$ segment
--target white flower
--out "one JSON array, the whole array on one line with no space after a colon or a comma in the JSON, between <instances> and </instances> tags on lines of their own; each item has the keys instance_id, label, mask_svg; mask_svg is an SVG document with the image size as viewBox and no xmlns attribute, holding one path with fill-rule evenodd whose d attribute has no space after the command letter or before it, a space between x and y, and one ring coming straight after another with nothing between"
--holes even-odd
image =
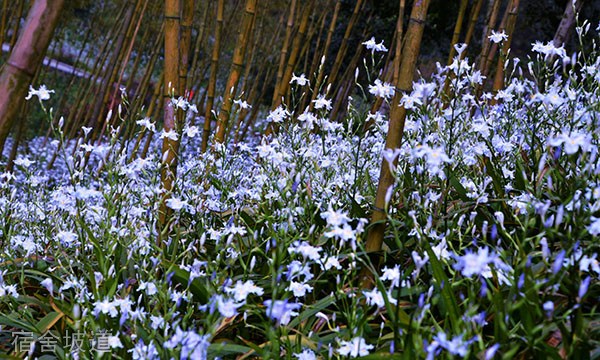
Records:
<instances>
[{"instance_id":1,"label":"white flower","mask_svg":"<svg viewBox=\"0 0 600 360\"><path fill-rule=\"evenodd\" d=\"M194 138L199 132L199 131L198 127L194 126L186 126L183 130L184 134L187 136L191 138Z\"/></svg>"},{"instance_id":2,"label":"white flower","mask_svg":"<svg viewBox=\"0 0 600 360\"><path fill-rule=\"evenodd\" d=\"M247 296L251 294L255 294L259 296L263 296L264 290L260 287L256 286L252 280L249 280L243 283L239 279L233 287L225 288L225 292L233 294L235 301L241 302L246 300Z\"/></svg>"},{"instance_id":3,"label":"white flower","mask_svg":"<svg viewBox=\"0 0 600 360\"><path fill-rule=\"evenodd\" d=\"M163 130L160 136L161 139L167 138L171 140L176 141L178 140L178 136L177 132L173 130L165 131Z\"/></svg>"},{"instance_id":4,"label":"white flower","mask_svg":"<svg viewBox=\"0 0 600 360\"><path fill-rule=\"evenodd\" d=\"M297 358L299 360L315 360L317 359L315 354L312 350L308 349L305 349L301 352L303 353L294 353L293 356Z\"/></svg>"},{"instance_id":5,"label":"white flower","mask_svg":"<svg viewBox=\"0 0 600 360\"><path fill-rule=\"evenodd\" d=\"M562 58L567 58L566 52L563 46L557 48L554 44L553 41L549 41L549 42L545 44L541 42L537 41L533 44L532 51L545 55L545 59L546 58L556 55Z\"/></svg>"},{"instance_id":6,"label":"white flower","mask_svg":"<svg viewBox=\"0 0 600 360\"><path fill-rule=\"evenodd\" d=\"M302 297L306 295L306 292L312 292L313 288L312 286L307 284L298 282L292 281L288 287L287 289L288 291L292 291L295 297Z\"/></svg>"},{"instance_id":7,"label":"white flower","mask_svg":"<svg viewBox=\"0 0 600 360\"><path fill-rule=\"evenodd\" d=\"M61 245L68 248L77 243L78 235L72 232L68 231L62 231L57 234L57 239L60 241Z\"/></svg>"},{"instance_id":8,"label":"white flower","mask_svg":"<svg viewBox=\"0 0 600 360\"><path fill-rule=\"evenodd\" d=\"M188 205L187 201L171 197L172 198L167 199L165 202L168 207L176 211L177 211L181 210L184 206L188 206Z\"/></svg>"},{"instance_id":9,"label":"white flower","mask_svg":"<svg viewBox=\"0 0 600 360\"><path fill-rule=\"evenodd\" d=\"M43 287L47 289L47 290L52 296L53 292L53 282L51 278L47 278L44 280L40 282L42 283L40 283Z\"/></svg>"},{"instance_id":10,"label":"white flower","mask_svg":"<svg viewBox=\"0 0 600 360\"><path fill-rule=\"evenodd\" d=\"M151 122L149 117L146 117L142 119L137 121L136 120L136 124L146 128L148 130L154 133L156 131L155 127L155 123Z\"/></svg>"},{"instance_id":11,"label":"white flower","mask_svg":"<svg viewBox=\"0 0 600 360\"><path fill-rule=\"evenodd\" d=\"M267 121L275 123L280 123L284 121L290 114L290 113L281 106L279 106L274 110L270 112L267 118Z\"/></svg>"},{"instance_id":12,"label":"white flower","mask_svg":"<svg viewBox=\"0 0 600 360\"><path fill-rule=\"evenodd\" d=\"M238 105L241 109L250 109L253 107L244 100L234 100L234 104Z\"/></svg>"},{"instance_id":13,"label":"white flower","mask_svg":"<svg viewBox=\"0 0 600 360\"><path fill-rule=\"evenodd\" d=\"M90 133L93 128L92 127L88 127L82 126L82 130L83 130L85 136L86 136Z\"/></svg>"},{"instance_id":14,"label":"white flower","mask_svg":"<svg viewBox=\"0 0 600 360\"><path fill-rule=\"evenodd\" d=\"M29 91L29 92L25 100L29 100L33 97L31 96L36 96L42 101L50 99L50 93L54 93L56 91L52 90L48 90L45 85L40 85L40 88L37 90L33 89L33 88L30 84Z\"/></svg>"},{"instance_id":15,"label":"white flower","mask_svg":"<svg viewBox=\"0 0 600 360\"><path fill-rule=\"evenodd\" d=\"M382 43L376 43L375 39L373 36L371 39L367 41L362 43L368 50L372 50L372 52L388 52L387 48L383 45L383 41L380 42Z\"/></svg>"},{"instance_id":16,"label":"white flower","mask_svg":"<svg viewBox=\"0 0 600 360\"><path fill-rule=\"evenodd\" d=\"M398 265L397 265L392 268L391 269L386 267L384 267L383 271L383 275L379 278L384 281L386 281L384 280L391 281L391 289L400 285L400 280L401 274L400 269Z\"/></svg>"},{"instance_id":17,"label":"white flower","mask_svg":"<svg viewBox=\"0 0 600 360\"><path fill-rule=\"evenodd\" d=\"M591 235L596 236L600 235L600 218L592 217L591 218L591 224L587 227L588 229L588 231Z\"/></svg>"},{"instance_id":18,"label":"white flower","mask_svg":"<svg viewBox=\"0 0 600 360\"><path fill-rule=\"evenodd\" d=\"M229 318L235 316L237 313L237 309L243 305L243 303L238 303L231 299L227 299L220 295L216 295L217 304L219 313L224 317Z\"/></svg>"},{"instance_id":19,"label":"white flower","mask_svg":"<svg viewBox=\"0 0 600 360\"><path fill-rule=\"evenodd\" d=\"M387 99L388 99L394 96L395 90L393 86L388 83L382 83L381 79L376 79L374 85L369 85L369 92L377 97L381 97Z\"/></svg>"},{"instance_id":20,"label":"white flower","mask_svg":"<svg viewBox=\"0 0 600 360\"><path fill-rule=\"evenodd\" d=\"M295 82L296 83L300 86L304 86L308 84L309 85L310 83L308 79L306 77L304 73L299 76L296 76L294 73L290 82L290 84L291 84Z\"/></svg>"},{"instance_id":21,"label":"white flower","mask_svg":"<svg viewBox=\"0 0 600 360\"><path fill-rule=\"evenodd\" d=\"M320 109L324 108L328 110L331 110L331 100L327 100L325 97L325 95L319 95L316 100L313 100L315 110L316 109Z\"/></svg>"},{"instance_id":22,"label":"white flower","mask_svg":"<svg viewBox=\"0 0 600 360\"><path fill-rule=\"evenodd\" d=\"M320 256L319 252L323 249L320 247L315 247L311 245L305 241L299 242L301 241L295 241L292 245L288 247L288 251L291 255L292 253L301 254L304 258L308 258L314 261L320 260Z\"/></svg>"},{"instance_id":23,"label":"white flower","mask_svg":"<svg viewBox=\"0 0 600 360\"><path fill-rule=\"evenodd\" d=\"M116 302L111 302L107 300L109 299L104 299L104 300L100 302L98 301L94 303L94 310L93 312L95 316L98 316L100 313L105 314L109 314L110 318L115 318L118 314L117 307L115 303Z\"/></svg>"},{"instance_id":24,"label":"white flower","mask_svg":"<svg viewBox=\"0 0 600 360\"><path fill-rule=\"evenodd\" d=\"M351 219L347 215L347 213L339 210L334 211L330 203L327 211L321 213L322 218L327 221L328 225L334 227L338 227L348 223Z\"/></svg>"},{"instance_id":25,"label":"white flower","mask_svg":"<svg viewBox=\"0 0 600 360\"><path fill-rule=\"evenodd\" d=\"M338 353L343 356L349 356L353 358L360 356L365 356L369 354L369 350L373 349L374 346L366 343L364 339L360 337L356 337L349 341L341 341L339 350L338 348Z\"/></svg>"},{"instance_id":26,"label":"white flower","mask_svg":"<svg viewBox=\"0 0 600 360\"><path fill-rule=\"evenodd\" d=\"M120 340L118 334L117 335L111 336L108 337L107 342L111 349L112 348L123 348L123 345Z\"/></svg>"},{"instance_id":27,"label":"white flower","mask_svg":"<svg viewBox=\"0 0 600 360\"><path fill-rule=\"evenodd\" d=\"M491 35L487 37L491 40L491 41L495 43L499 43L508 39L508 35L503 31L499 32L492 30Z\"/></svg>"},{"instance_id":28,"label":"white flower","mask_svg":"<svg viewBox=\"0 0 600 360\"><path fill-rule=\"evenodd\" d=\"M35 161L30 161L29 159L21 157L18 157L17 159L13 161L15 165L20 166L24 167L22 168L27 168L31 166L34 162Z\"/></svg>"},{"instance_id":29,"label":"white flower","mask_svg":"<svg viewBox=\"0 0 600 360\"><path fill-rule=\"evenodd\" d=\"M186 109L189 104L184 98L180 96L178 99L172 99L172 103L175 107L176 108L181 108L182 110L186 110Z\"/></svg>"}]
</instances>

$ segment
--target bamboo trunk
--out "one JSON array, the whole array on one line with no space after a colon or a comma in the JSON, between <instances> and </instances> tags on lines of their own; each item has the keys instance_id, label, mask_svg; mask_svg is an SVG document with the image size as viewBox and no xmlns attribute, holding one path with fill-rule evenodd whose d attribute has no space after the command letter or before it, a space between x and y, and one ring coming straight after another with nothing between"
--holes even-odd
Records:
<instances>
[{"instance_id":1,"label":"bamboo trunk","mask_svg":"<svg viewBox=\"0 0 600 360\"><path fill-rule=\"evenodd\" d=\"M575 22L576 15L581 9L585 1L586 0L577 0L575 3L568 1L560 23L555 34L553 41L554 46L557 47L563 46L567 41L569 37L571 31Z\"/></svg>"},{"instance_id":2,"label":"bamboo trunk","mask_svg":"<svg viewBox=\"0 0 600 360\"><path fill-rule=\"evenodd\" d=\"M393 37L392 44L393 48L395 49L393 53L391 51L388 55L388 61L393 57L394 61L390 64L386 63L384 70L384 81L389 82L391 77L391 84L398 84L399 70L400 62L395 60L401 58L403 39L403 21L405 10L405 0L400 0L398 19L396 26L396 30ZM375 114L380 108L384 100L383 98L377 98L371 108L370 113ZM374 123L373 119L371 119L364 125L363 130L366 131Z\"/></svg>"},{"instance_id":3,"label":"bamboo trunk","mask_svg":"<svg viewBox=\"0 0 600 360\"><path fill-rule=\"evenodd\" d=\"M201 151L205 152L207 148L210 134L210 129L213 115L212 114L216 89L216 81L218 70L221 38L223 23L224 0L218 0L217 9L217 15L215 29L215 40L212 51L210 71L210 76L208 85L205 112L203 135L201 146Z\"/></svg>"},{"instance_id":4,"label":"bamboo trunk","mask_svg":"<svg viewBox=\"0 0 600 360\"><path fill-rule=\"evenodd\" d=\"M178 126L176 116L177 112L171 99L178 96L177 92L179 88L179 70L178 72L179 60L180 12L180 4L179 0L165 0L165 6L164 21L165 25L164 70L164 86L163 90L164 116L163 126L164 132L173 132L177 133ZM171 212L166 204L166 200L170 198L176 176L178 145L178 140L174 140L168 137L164 137L162 146L161 157L161 185L163 192L159 207L158 222L158 229L159 235L157 239L158 246L162 245L163 232L167 229L167 220Z\"/></svg>"},{"instance_id":5,"label":"bamboo trunk","mask_svg":"<svg viewBox=\"0 0 600 360\"><path fill-rule=\"evenodd\" d=\"M202 47L205 35L209 24L208 17L212 2L207 0L202 19L202 24L199 29L199 34L197 35L191 67L191 76L188 76L187 81L186 88L191 90L197 79L197 75L196 75L199 65L200 52Z\"/></svg>"},{"instance_id":6,"label":"bamboo trunk","mask_svg":"<svg viewBox=\"0 0 600 360\"><path fill-rule=\"evenodd\" d=\"M479 65L479 69L482 74L485 74L488 66L488 54L490 50L491 44L489 37L493 28L495 28L495 26L500 7L501 0L492 0L493 2L489 10L489 14L486 24L487 22L484 33L484 37L482 40L482 49L480 57Z\"/></svg>"},{"instance_id":7,"label":"bamboo trunk","mask_svg":"<svg viewBox=\"0 0 600 360\"><path fill-rule=\"evenodd\" d=\"M409 92L412 86L413 77L420 48L427 12L430 2L429 0L422 0L413 4L410 20L406 34L406 40L401 56L396 60L402 63L398 65L400 70L397 85L398 90L393 97L385 149L399 149L401 145L406 115L406 110L403 106L399 106L402 92ZM365 245L365 249L367 253L377 252L381 251L386 227L386 195L390 188L394 185L395 179L390 169L390 165L385 157L381 164L379 180L370 229ZM370 287L372 283L372 275L363 271L361 280L364 287Z\"/></svg>"},{"instance_id":8,"label":"bamboo trunk","mask_svg":"<svg viewBox=\"0 0 600 360\"><path fill-rule=\"evenodd\" d=\"M458 42L461 34L462 26L468 3L468 0L461 0L459 11L457 18L457 22L456 22L451 43L450 52L448 57L447 64L448 65L452 64L456 51L455 46Z\"/></svg>"},{"instance_id":9,"label":"bamboo trunk","mask_svg":"<svg viewBox=\"0 0 600 360\"><path fill-rule=\"evenodd\" d=\"M337 79L338 74L343 62L345 56L350 35L355 24L358 18L363 4L363 0L357 0L351 17L348 24L334 63L333 68L329 76L328 82L333 85Z\"/></svg>"},{"instance_id":10,"label":"bamboo trunk","mask_svg":"<svg viewBox=\"0 0 600 360\"><path fill-rule=\"evenodd\" d=\"M334 31L336 26L338 16L341 5L341 0L337 0L335 7L333 16L328 31L328 33L324 48L323 49L323 60L327 59L329 49ZM309 104L309 111L313 111L314 105L313 101L315 100L320 92L325 73L321 68L317 75L317 78L314 85L314 89L313 93L311 97L311 101Z\"/></svg>"},{"instance_id":11,"label":"bamboo trunk","mask_svg":"<svg viewBox=\"0 0 600 360\"><path fill-rule=\"evenodd\" d=\"M0 142L4 142L20 110L34 75L37 70L41 65L64 4L64 0L35 0L29 12L24 29L8 59L0 72Z\"/></svg>"},{"instance_id":12,"label":"bamboo trunk","mask_svg":"<svg viewBox=\"0 0 600 360\"><path fill-rule=\"evenodd\" d=\"M278 90L282 81L286 63L288 50L293 28L294 20L294 15L296 4L296 0L292 0L290 6L290 10L286 26L286 30L283 44L281 49L280 56L279 64L273 96L272 103L273 104L277 103Z\"/></svg>"},{"instance_id":13,"label":"bamboo trunk","mask_svg":"<svg viewBox=\"0 0 600 360\"><path fill-rule=\"evenodd\" d=\"M231 68L224 92L222 105L217 120L217 126L215 138L215 142L221 143L225 142L234 97L236 96L237 87L242 69L249 36L252 29L252 25L256 10L256 6L257 0L246 0L245 12L243 18L241 28L234 52Z\"/></svg>"},{"instance_id":14,"label":"bamboo trunk","mask_svg":"<svg viewBox=\"0 0 600 360\"><path fill-rule=\"evenodd\" d=\"M180 50L179 61L179 94L187 99L188 99L187 93L188 93L187 83L189 66L189 56L191 44L192 30L194 10L194 0L182 0L182 7L181 30L179 50Z\"/></svg>"},{"instance_id":15,"label":"bamboo trunk","mask_svg":"<svg viewBox=\"0 0 600 360\"><path fill-rule=\"evenodd\" d=\"M506 29L506 34L508 35L508 39L504 41L499 61L497 65L495 76L493 89L493 93L497 93L497 92L504 87L504 68L507 56L513 37L520 0L511 0L508 8L507 9L508 13ZM493 103L496 101L493 99Z\"/></svg>"}]
</instances>

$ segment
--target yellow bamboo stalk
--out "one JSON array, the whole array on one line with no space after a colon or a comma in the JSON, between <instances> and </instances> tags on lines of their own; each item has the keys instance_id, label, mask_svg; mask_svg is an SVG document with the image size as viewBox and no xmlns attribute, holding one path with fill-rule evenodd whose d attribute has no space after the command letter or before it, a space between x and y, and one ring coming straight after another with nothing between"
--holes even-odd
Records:
<instances>
[{"instance_id":1,"label":"yellow bamboo stalk","mask_svg":"<svg viewBox=\"0 0 600 360\"><path fill-rule=\"evenodd\" d=\"M246 0L245 12L243 17L241 30L234 51L231 68L224 93L222 106L217 119L217 126L215 138L215 142L222 143L225 141L231 111L233 103L233 99L236 95L237 87L242 69L249 36L252 29L253 19L255 15L257 0Z\"/></svg>"},{"instance_id":2,"label":"yellow bamboo stalk","mask_svg":"<svg viewBox=\"0 0 600 360\"><path fill-rule=\"evenodd\" d=\"M64 0L51 1L47 0L35 0L25 22L24 30L19 37L8 59L0 71L0 142L4 142L12 126L26 96L34 74L41 65L64 4Z\"/></svg>"},{"instance_id":3,"label":"yellow bamboo stalk","mask_svg":"<svg viewBox=\"0 0 600 360\"><path fill-rule=\"evenodd\" d=\"M504 41L502 49L496 70L493 89L493 93L497 93L497 92L504 87L504 68L506 60L507 55L510 48L511 42L513 38L516 22L520 0L511 0L508 9L507 8L508 13L506 29L506 34L508 35L508 39ZM491 101L495 104L495 98Z\"/></svg>"},{"instance_id":4,"label":"yellow bamboo stalk","mask_svg":"<svg viewBox=\"0 0 600 360\"><path fill-rule=\"evenodd\" d=\"M399 106L403 92L409 92L412 86L413 77L420 48L427 12L430 2L429 0L414 2L407 31L406 38L401 57L398 57L400 71L397 84L397 91L392 100L388 132L385 145L385 149L398 149L401 145L406 115L406 110L403 106ZM384 158L381 165L378 187L371 222L371 227L365 245L365 251L369 253L381 251L386 227L386 195L395 180L390 168L388 161ZM361 280L364 286L372 285L371 275L363 271Z\"/></svg>"},{"instance_id":5,"label":"yellow bamboo stalk","mask_svg":"<svg viewBox=\"0 0 600 360\"><path fill-rule=\"evenodd\" d=\"M468 0L461 0L459 8L459 12L457 17L457 21L454 28L453 37L451 41L450 51L447 62L447 65L451 65L453 61L454 56L456 52L455 46L458 42L461 34L462 26L468 3Z\"/></svg>"},{"instance_id":6,"label":"yellow bamboo stalk","mask_svg":"<svg viewBox=\"0 0 600 360\"><path fill-rule=\"evenodd\" d=\"M164 15L165 29L164 70L164 86L163 90L164 104L164 116L163 127L165 132L177 132L176 111L171 98L180 95L176 93L179 88L179 73L178 69L179 63L180 8L180 0L165 0L165 11ZM170 211L166 204L166 200L170 198L170 194L173 188L173 183L176 176L177 163L178 141L174 140L169 137L164 137L162 147L161 186L164 190L159 207L158 220L158 229L159 235L157 239L158 246L162 246L162 234L166 229L167 225L167 221Z\"/></svg>"},{"instance_id":7,"label":"yellow bamboo stalk","mask_svg":"<svg viewBox=\"0 0 600 360\"><path fill-rule=\"evenodd\" d=\"M327 59L329 49L334 31L335 29L339 13L341 6L341 0L337 0L335 7L334 12L328 31L327 37L323 51L323 57ZM313 101L317 98L321 85L323 81L325 72L321 70L317 73L317 78L314 85L314 89L309 106L309 110L312 111L314 107Z\"/></svg>"},{"instance_id":8,"label":"yellow bamboo stalk","mask_svg":"<svg viewBox=\"0 0 600 360\"><path fill-rule=\"evenodd\" d=\"M203 134L201 149L202 153L206 151L210 134L210 127L213 116L212 113L216 89L216 77L217 77L220 49L221 38L223 23L224 0L218 0L215 30L215 40L212 51L210 71L210 75L207 92L207 98L205 110L205 114Z\"/></svg>"},{"instance_id":9,"label":"yellow bamboo stalk","mask_svg":"<svg viewBox=\"0 0 600 360\"><path fill-rule=\"evenodd\" d=\"M490 50L491 41L489 39L492 30L495 26L501 3L501 0L494 0L489 12L489 15L482 42L482 48L480 56L479 67L480 72L483 74L488 66L488 54Z\"/></svg>"},{"instance_id":10,"label":"yellow bamboo stalk","mask_svg":"<svg viewBox=\"0 0 600 360\"><path fill-rule=\"evenodd\" d=\"M288 50L293 28L294 22L294 15L296 4L296 0L292 0L290 6L289 14L287 22L284 40L280 53L279 65L276 78L275 88L273 95L272 104L276 103L278 95L279 94L278 89L281 83L284 73Z\"/></svg>"},{"instance_id":11,"label":"yellow bamboo stalk","mask_svg":"<svg viewBox=\"0 0 600 360\"><path fill-rule=\"evenodd\" d=\"M190 89L186 88L187 83L189 62L189 56L191 44L194 9L194 0L182 0L182 7L180 43L179 48L180 52L179 59L179 94L183 96L187 99L188 98L187 93Z\"/></svg>"},{"instance_id":12,"label":"yellow bamboo stalk","mask_svg":"<svg viewBox=\"0 0 600 360\"><path fill-rule=\"evenodd\" d=\"M334 62L333 68L329 76L328 81L332 85L337 79L338 74L343 62L347 49L348 42L353 28L356 23L360 13L363 4L363 0L357 0L352 15L346 28L346 30L339 49L337 53L336 58Z\"/></svg>"}]
</instances>

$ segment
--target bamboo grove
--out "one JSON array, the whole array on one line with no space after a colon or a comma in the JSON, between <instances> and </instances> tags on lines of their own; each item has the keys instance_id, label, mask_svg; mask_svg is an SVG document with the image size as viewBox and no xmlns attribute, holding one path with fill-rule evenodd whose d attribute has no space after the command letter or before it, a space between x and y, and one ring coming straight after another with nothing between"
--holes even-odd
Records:
<instances>
[{"instance_id":1,"label":"bamboo grove","mask_svg":"<svg viewBox=\"0 0 600 360\"><path fill-rule=\"evenodd\" d=\"M129 0L100 3L97 7L112 7L110 18L90 17L80 25L86 30L68 67L43 66L44 54L54 57L62 55L61 40L67 30L66 18L73 5L61 0L1 1L0 42L9 52L1 57L0 86L0 154L9 135L14 139L3 163L10 171L22 137L26 136L29 107L23 100L30 86L61 78L65 84L53 110L53 123L49 126L39 125L47 141L51 141L51 128L60 126L68 139L88 136L99 145L114 129L122 150L129 149L128 160L148 156L149 145L156 134L146 130L135 132L136 121L146 118L161 125L165 132L175 134L164 137L161 156L163 193L158 232L168 231L168 208L164 206L176 176L179 146L177 136L182 130L185 113L175 105L180 98L196 105L202 131L201 152L218 151L219 144L232 145L260 133L269 136L278 130L275 123L265 126L261 119L268 110L274 111L286 104L294 122L305 108L312 110L318 96L332 100L332 119L343 122L365 51L364 44L370 37L374 5L368 1L316 0L261 0L167 0L163 1ZM460 0L456 19L447 62L452 64L459 42L468 46L459 53L462 59L468 54L476 59L481 74L488 79L481 87L496 92L503 88L504 70L519 14L520 0ZM412 1L398 0L397 23L388 30L392 37L381 78L395 87L396 93L387 110L380 98L367 105L371 112L388 111L390 117L386 148L397 149L401 145L406 110L402 104L402 96L411 90L430 4L430 0ZM389 164L383 159L376 198L372 208L372 223L366 245L367 251L375 253L381 251L385 228L385 199L394 183ZM564 42L573 26L575 14L568 4L554 40L558 46ZM291 101L290 81L302 73L315 90ZM475 41L478 35L484 40L494 32L505 31L509 39L501 47L488 41ZM89 135L82 128L91 128ZM476 42L483 46L470 46Z\"/></svg>"}]
</instances>

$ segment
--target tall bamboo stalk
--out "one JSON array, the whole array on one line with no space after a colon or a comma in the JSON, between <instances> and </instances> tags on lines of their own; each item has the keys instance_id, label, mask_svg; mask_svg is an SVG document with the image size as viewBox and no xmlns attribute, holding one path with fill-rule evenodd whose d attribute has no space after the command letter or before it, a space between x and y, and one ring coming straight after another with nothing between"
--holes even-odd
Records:
<instances>
[{"instance_id":1,"label":"tall bamboo stalk","mask_svg":"<svg viewBox=\"0 0 600 360\"><path fill-rule=\"evenodd\" d=\"M504 87L504 68L506 60L514 34L514 30L516 23L520 1L521 0L511 0L508 8L507 9L508 13L506 28L506 34L508 35L508 39L504 41L499 61L497 65L494 82L493 91L495 93ZM495 100L493 98L493 103Z\"/></svg>"},{"instance_id":2,"label":"tall bamboo stalk","mask_svg":"<svg viewBox=\"0 0 600 360\"><path fill-rule=\"evenodd\" d=\"M340 8L341 8L341 0L337 0L336 3L333 16L329 27L325 45L323 49L323 57L327 58L333 34L334 33ZM319 92L324 78L325 72L321 70L317 73L317 78L314 85L314 89L313 93L311 97L311 102L309 103L310 111L312 111L314 107L313 101L317 98Z\"/></svg>"},{"instance_id":3,"label":"tall bamboo stalk","mask_svg":"<svg viewBox=\"0 0 600 360\"><path fill-rule=\"evenodd\" d=\"M187 81L186 88L191 89L193 84L196 83L198 66L199 65L200 53L208 26L210 22L208 17L213 1L206 1L206 6L205 6L202 18L202 24L199 28L199 33L196 38L196 42L194 48L194 52L191 65L191 76L188 76Z\"/></svg>"},{"instance_id":4,"label":"tall bamboo stalk","mask_svg":"<svg viewBox=\"0 0 600 360\"><path fill-rule=\"evenodd\" d=\"M395 61L401 57L403 40L403 21L405 10L405 0L400 0L398 18L396 26L396 30L393 37L392 44L394 51L388 54L388 60L393 58L393 62L390 64L386 62L386 66L384 68L384 81L389 82L391 77L391 84L397 84L398 82L400 68L400 61ZM370 114L375 114L380 108L384 100L383 98L377 98L371 108ZM363 127L365 132L375 121L371 118Z\"/></svg>"},{"instance_id":5,"label":"tall bamboo stalk","mask_svg":"<svg viewBox=\"0 0 600 360\"><path fill-rule=\"evenodd\" d=\"M101 104L96 122L99 124L104 117L104 109L113 110L117 99L120 99L120 84L126 67L128 63L136 39L136 35L142 20L144 13L145 5L147 4L147 0L144 3L144 9L140 10L143 0L137 0L133 13L128 20L128 25L125 31L123 40L119 39L119 46L114 50L117 52L116 63L110 76L108 87ZM97 139L98 143L101 141L106 129L120 118L114 111L111 116L107 116L106 121L102 125L100 133L92 132L92 139ZM139 18L137 22L134 21L135 17L139 12ZM127 48L123 52L121 48L127 44Z\"/></svg>"},{"instance_id":6,"label":"tall bamboo stalk","mask_svg":"<svg viewBox=\"0 0 600 360\"><path fill-rule=\"evenodd\" d=\"M121 51L127 35L128 30L132 24L132 20L134 13L135 7L132 2L127 2L127 9L125 13L124 18L120 25L120 29L113 49L112 56L101 80L97 91L94 95L95 100L93 109L88 118L94 128L92 132L91 139L95 140L99 138L99 134L104 131L106 122L104 122L104 109L107 104L111 86L114 84L117 73L117 67L122 51Z\"/></svg>"},{"instance_id":7,"label":"tall bamboo stalk","mask_svg":"<svg viewBox=\"0 0 600 360\"><path fill-rule=\"evenodd\" d=\"M285 69L286 60L294 23L294 15L296 4L296 0L292 0L290 4L290 8L287 22L284 40L280 53L279 65L277 73L276 81L273 95L272 104L276 103L278 95L278 89L281 83Z\"/></svg>"},{"instance_id":8,"label":"tall bamboo stalk","mask_svg":"<svg viewBox=\"0 0 600 360\"><path fill-rule=\"evenodd\" d=\"M225 141L234 98L236 94L237 87L242 69L246 51L249 36L252 29L253 20L255 15L257 0L246 0L245 12L243 17L241 29L238 38L234 51L231 68L224 92L222 105L217 120L217 126L215 138L215 142L222 143Z\"/></svg>"},{"instance_id":9,"label":"tall bamboo stalk","mask_svg":"<svg viewBox=\"0 0 600 360\"><path fill-rule=\"evenodd\" d=\"M179 93L187 99L188 98L187 93L190 89L186 88L189 71L189 58L192 36L192 30L194 10L194 0L182 0L182 8L181 29L179 51L180 49L179 62Z\"/></svg>"},{"instance_id":10,"label":"tall bamboo stalk","mask_svg":"<svg viewBox=\"0 0 600 360\"><path fill-rule=\"evenodd\" d=\"M29 86L36 71L41 65L55 28L61 11L64 5L64 0L36 0L30 9L23 32L19 37L8 59L0 71L0 142L3 144L14 122L28 91Z\"/></svg>"},{"instance_id":11,"label":"tall bamboo stalk","mask_svg":"<svg viewBox=\"0 0 600 360\"><path fill-rule=\"evenodd\" d=\"M568 0L560 23L558 27L553 40L553 44L557 47L562 46L566 42L573 27L575 21L576 15L580 11L582 7L586 0L578 0L574 3Z\"/></svg>"},{"instance_id":12,"label":"tall bamboo stalk","mask_svg":"<svg viewBox=\"0 0 600 360\"><path fill-rule=\"evenodd\" d=\"M349 39L353 28L357 21L363 4L363 0L357 0L352 15L346 28L346 30L339 49L337 53L333 68L329 75L328 82L333 85L337 79L338 74L343 62L347 49Z\"/></svg>"},{"instance_id":13,"label":"tall bamboo stalk","mask_svg":"<svg viewBox=\"0 0 600 360\"><path fill-rule=\"evenodd\" d=\"M457 22L456 22L451 43L450 51L447 62L448 65L452 64L456 52L455 45L458 43L460 36L468 2L468 0L461 0L461 1L457 18Z\"/></svg>"},{"instance_id":14,"label":"tall bamboo stalk","mask_svg":"<svg viewBox=\"0 0 600 360\"><path fill-rule=\"evenodd\" d=\"M420 48L427 12L430 2L429 0L414 2L402 54L396 61L401 61L399 67L400 71L398 81L396 85L397 91L392 100L388 133L386 139L385 149L400 149L407 110L403 106L399 106L403 92L408 92L412 86L413 77ZM385 157L381 164L379 181L370 228L365 245L365 249L368 253L381 251L386 227L386 195L390 188L394 185L395 179L390 169L390 165ZM362 276L363 288L372 285L372 277L367 272L363 272Z\"/></svg>"},{"instance_id":15,"label":"tall bamboo stalk","mask_svg":"<svg viewBox=\"0 0 600 360\"><path fill-rule=\"evenodd\" d=\"M179 0L165 0L165 11L164 16L165 30L164 65L164 86L163 91L164 115L163 128L165 132L173 132L177 133L178 126L176 116L177 112L171 99L178 96L177 92L179 88L179 47L181 12ZM166 204L166 200L170 198L170 194L173 189L173 183L176 177L178 144L178 140L171 139L170 137L164 137L162 146L161 157L161 186L164 191L162 197L159 208L158 221L158 227L159 235L157 240L159 247L162 243L162 232L166 230L168 216L170 211Z\"/></svg>"},{"instance_id":16,"label":"tall bamboo stalk","mask_svg":"<svg viewBox=\"0 0 600 360\"><path fill-rule=\"evenodd\" d=\"M207 148L210 134L211 123L213 117L212 113L216 89L216 80L217 76L221 42L221 38L223 23L224 0L218 0L217 9L217 14L215 28L215 40L212 51L210 71L210 75L207 92L207 98L205 110L205 115L202 141L201 146L201 151L205 152Z\"/></svg>"},{"instance_id":17,"label":"tall bamboo stalk","mask_svg":"<svg viewBox=\"0 0 600 360\"><path fill-rule=\"evenodd\" d=\"M464 42L468 47L471 43L471 40L474 33L478 18L482 8L483 0L475 0L473 6L469 15L469 22L466 33ZM460 58L461 60L465 58L467 54L467 51L463 51Z\"/></svg>"},{"instance_id":18,"label":"tall bamboo stalk","mask_svg":"<svg viewBox=\"0 0 600 360\"><path fill-rule=\"evenodd\" d=\"M485 70L488 66L488 54L490 50L491 41L489 39L492 29L494 29L496 24L497 18L500 8L501 0L490 0L494 2L489 4L491 4L489 9L484 34L482 41L482 48L479 61L479 71L483 74L487 71Z\"/></svg>"},{"instance_id":19,"label":"tall bamboo stalk","mask_svg":"<svg viewBox=\"0 0 600 360\"><path fill-rule=\"evenodd\" d=\"M16 44L18 37L20 29L21 19L23 17L24 9L24 5L25 1L23 0L18 0L17 11L17 15L14 17L15 21L13 32L10 42L10 49L11 53Z\"/></svg>"}]
</instances>

